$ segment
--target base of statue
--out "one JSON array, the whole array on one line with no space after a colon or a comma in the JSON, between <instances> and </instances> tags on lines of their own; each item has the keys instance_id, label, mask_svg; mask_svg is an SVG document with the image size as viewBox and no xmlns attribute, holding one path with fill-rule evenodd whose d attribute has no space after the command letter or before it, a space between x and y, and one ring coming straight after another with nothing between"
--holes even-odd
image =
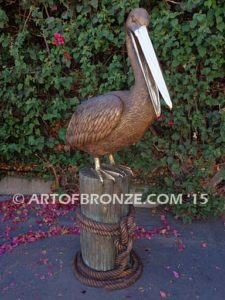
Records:
<instances>
[{"instance_id":1,"label":"base of statue","mask_svg":"<svg viewBox=\"0 0 225 300\"><path fill-rule=\"evenodd\" d=\"M107 178L103 183L94 175L91 168L86 167L80 170L80 180L81 208L77 210L76 216L76 220L81 230L80 241L81 247L81 251L77 252L74 261L74 266L75 274L78 279L82 283L89 286L105 288L110 290L125 288L134 283L141 276L143 268L142 264L137 254L132 250L133 244L133 235L135 227L135 222L134 209L133 205L128 205L114 200L124 199L124 195L129 194L129 175L119 176L115 178L115 182Z\"/></svg>"}]
</instances>

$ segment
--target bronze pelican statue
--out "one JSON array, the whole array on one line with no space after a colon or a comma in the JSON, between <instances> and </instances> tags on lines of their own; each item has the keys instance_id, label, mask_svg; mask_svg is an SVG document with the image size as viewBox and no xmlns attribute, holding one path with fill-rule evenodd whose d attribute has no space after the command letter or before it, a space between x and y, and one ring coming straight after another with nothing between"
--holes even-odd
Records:
<instances>
[{"instance_id":1,"label":"bronze pelican statue","mask_svg":"<svg viewBox=\"0 0 225 300\"><path fill-rule=\"evenodd\" d=\"M161 112L159 93L160 93L167 105L172 109L172 103L152 44L147 31L147 27L149 24L149 15L145 9L137 8L130 12L126 22L126 46L134 74L135 79L135 83L130 90L124 91L113 91L103 95L91 98L78 105L72 117L67 130L66 139L71 149L79 149L88 153L94 157L95 163L95 172L102 183L104 178L115 180L115 176L123 176L123 171L126 171L126 167L119 166L115 166L115 162L112 154L125 147L132 145L140 140L150 125L154 122ZM104 155L109 155L110 167L100 165L100 157Z\"/></svg>"}]
</instances>

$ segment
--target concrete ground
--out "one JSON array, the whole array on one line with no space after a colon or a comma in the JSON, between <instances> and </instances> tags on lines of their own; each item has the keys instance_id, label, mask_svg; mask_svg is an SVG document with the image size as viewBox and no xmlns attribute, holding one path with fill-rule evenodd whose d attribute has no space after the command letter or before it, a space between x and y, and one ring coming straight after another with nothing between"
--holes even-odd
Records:
<instances>
[{"instance_id":1,"label":"concrete ground","mask_svg":"<svg viewBox=\"0 0 225 300\"><path fill-rule=\"evenodd\" d=\"M17 247L13 251L4 253L0 258L0 300L48 300L57 299L74 300L105 299L109 300L130 299L151 299L156 300L160 299L187 300L199 299L208 300L225 300L225 226L221 220L215 220L196 222L186 225L174 219L171 215L166 214L167 222L172 229L170 234L157 234L151 239L141 238L135 241L135 249L140 256L144 265L144 271L142 277L132 286L126 289L110 292L85 286L79 283L74 276L72 263L75 252L79 249L79 235L68 234L50 237L30 243L26 243ZM152 210L144 208L137 208L137 224L148 230L161 227L162 212L152 213ZM36 227L35 218L33 214L26 223L20 223L19 231L14 233L16 235L27 230L27 225ZM72 222L71 215L67 214L61 220L61 224L68 226ZM5 232L5 222L1 222L0 230Z\"/></svg>"}]
</instances>

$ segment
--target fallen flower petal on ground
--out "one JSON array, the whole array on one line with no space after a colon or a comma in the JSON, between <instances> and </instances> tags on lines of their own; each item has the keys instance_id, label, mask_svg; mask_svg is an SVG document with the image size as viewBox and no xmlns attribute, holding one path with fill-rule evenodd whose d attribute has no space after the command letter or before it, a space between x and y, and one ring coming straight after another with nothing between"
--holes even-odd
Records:
<instances>
[{"instance_id":1,"label":"fallen flower petal on ground","mask_svg":"<svg viewBox=\"0 0 225 300\"><path fill-rule=\"evenodd\" d=\"M163 299L167 298L167 293L163 291L160 291L160 297Z\"/></svg>"},{"instance_id":2,"label":"fallen flower petal on ground","mask_svg":"<svg viewBox=\"0 0 225 300\"><path fill-rule=\"evenodd\" d=\"M181 276L180 275L178 272L174 271L173 270L173 274L176 279L177 279Z\"/></svg>"}]
</instances>

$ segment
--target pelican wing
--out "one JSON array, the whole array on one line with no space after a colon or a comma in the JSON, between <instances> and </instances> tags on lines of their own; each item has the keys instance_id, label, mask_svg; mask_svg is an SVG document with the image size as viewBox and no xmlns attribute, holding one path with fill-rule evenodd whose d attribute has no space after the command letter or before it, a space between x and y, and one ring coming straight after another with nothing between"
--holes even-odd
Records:
<instances>
[{"instance_id":1,"label":"pelican wing","mask_svg":"<svg viewBox=\"0 0 225 300\"><path fill-rule=\"evenodd\" d=\"M67 142L72 148L76 148L76 146L82 146L90 143L94 143L102 139L110 134L112 130L116 127L120 120L123 110L123 104L119 97L111 94L107 94L102 96L96 97L83 102L78 106L72 117L67 130L67 134L66 138Z\"/></svg>"}]
</instances>

